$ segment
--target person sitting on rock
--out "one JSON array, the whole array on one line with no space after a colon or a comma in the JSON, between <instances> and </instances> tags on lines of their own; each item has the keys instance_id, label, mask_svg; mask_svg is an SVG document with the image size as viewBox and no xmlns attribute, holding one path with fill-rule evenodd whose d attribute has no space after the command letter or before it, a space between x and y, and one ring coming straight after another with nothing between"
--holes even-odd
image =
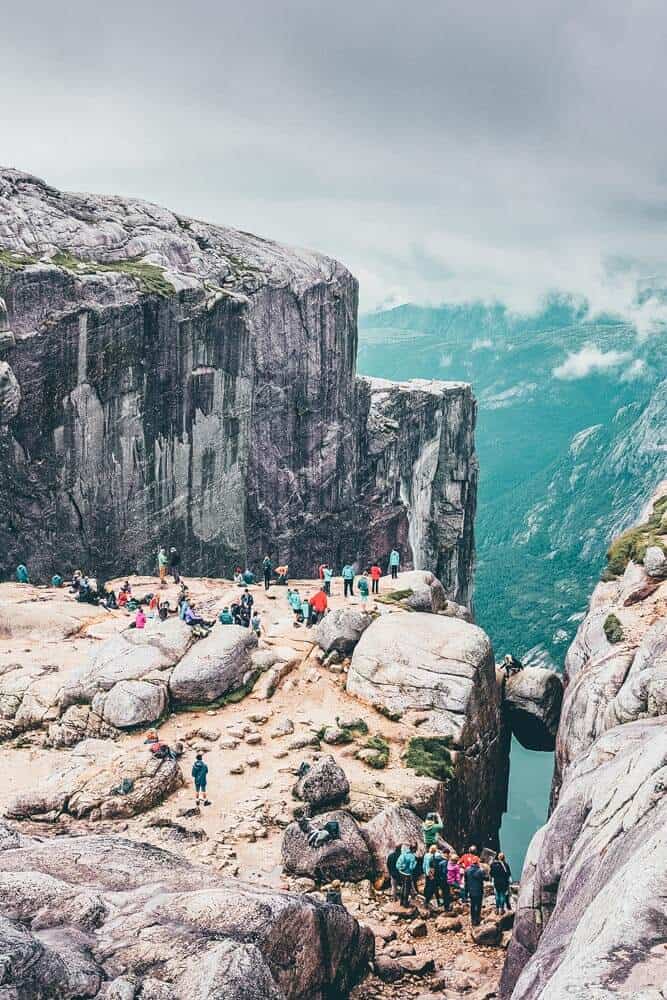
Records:
<instances>
[{"instance_id":1,"label":"person sitting on rock","mask_svg":"<svg viewBox=\"0 0 667 1000\"><path fill-rule=\"evenodd\" d=\"M72 574L72 579L70 585L69 593L77 593L79 588L81 579L83 575L81 570L77 570Z\"/></svg>"},{"instance_id":2,"label":"person sitting on rock","mask_svg":"<svg viewBox=\"0 0 667 1000\"><path fill-rule=\"evenodd\" d=\"M227 606L225 606L220 613L219 620L221 624L234 624L234 618Z\"/></svg>"},{"instance_id":3,"label":"person sitting on rock","mask_svg":"<svg viewBox=\"0 0 667 1000\"><path fill-rule=\"evenodd\" d=\"M505 677L508 678L524 669L523 664L511 654L507 654L503 659L501 666L505 673Z\"/></svg>"},{"instance_id":4,"label":"person sitting on rock","mask_svg":"<svg viewBox=\"0 0 667 1000\"><path fill-rule=\"evenodd\" d=\"M189 604L185 613L184 620L186 624L192 627L198 626L207 629L212 628L213 622L205 621L197 612L194 603Z\"/></svg>"},{"instance_id":5,"label":"person sitting on rock","mask_svg":"<svg viewBox=\"0 0 667 1000\"><path fill-rule=\"evenodd\" d=\"M417 872L417 859L415 854L409 845L403 845L399 856L396 863L396 867L400 877L400 902L402 906L407 907L414 890L414 878Z\"/></svg>"},{"instance_id":6,"label":"person sitting on rock","mask_svg":"<svg viewBox=\"0 0 667 1000\"><path fill-rule=\"evenodd\" d=\"M472 926L478 926L481 922L481 916L484 888L484 883L486 875L478 860L476 860L465 869L464 879L465 883L466 893L470 901L470 914Z\"/></svg>"},{"instance_id":7,"label":"person sitting on rock","mask_svg":"<svg viewBox=\"0 0 667 1000\"><path fill-rule=\"evenodd\" d=\"M331 905L343 906L341 890L341 884L340 880L336 879L326 888L325 902Z\"/></svg>"},{"instance_id":8,"label":"person sitting on rock","mask_svg":"<svg viewBox=\"0 0 667 1000\"><path fill-rule=\"evenodd\" d=\"M135 619L133 624L135 628L140 629L145 628L146 622L146 617L142 607L141 606L137 609Z\"/></svg>"},{"instance_id":9,"label":"person sitting on rock","mask_svg":"<svg viewBox=\"0 0 667 1000\"><path fill-rule=\"evenodd\" d=\"M169 615L170 611L170 601L165 601L160 604L158 610L158 616L161 621L166 621Z\"/></svg>"},{"instance_id":10,"label":"person sitting on rock","mask_svg":"<svg viewBox=\"0 0 667 1000\"><path fill-rule=\"evenodd\" d=\"M288 581L289 573L289 564L284 564L280 566L277 566L275 570L276 576L276 584L282 586L287 585Z\"/></svg>"},{"instance_id":11,"label":"person sitting on rock","mask_svg":"<svg viewBox=\"0 0 667 1000\"><path fill-rule=\"evenodd\" d=\"M253 585L255 582L255 575L246 566L246 568L243 574L243 581L246 586Z\"/></svg>"},{"instance_id":12,"label":"person sitting on rock","mask_svg":"<svg viewBox=\"0 0 667 1000\"><path fill-rule=\"evenodd\" d=\"M244 586L243 572L241 567L236 567L234 571L233 578L233 582L239 586Z\"/></svg>"},{"instance_id":13,"label":"person sitting on rock","mask_svg":"<svg viewBox=\"0 0 667 1000\"><path fill-rule=\"evenodd\" d=\"M318 623L326 611L328 604L327 595L323 587L311 597L309 603L309 616L307 622L307 627L309 628Z\"/></svg>"},{"instance_id":14,"label":"person sitting on rock","mask_svg":"<svg viewBox=\"0 0 667 1000\"><path fill-rule=\"evenodd\" d=\"M495 904L496 914L501 914L512 909L510 899L511 871L504 853L500 852L490 865L490 875L493 883L495 895Z\"/></svg>"},{"instance_id":15,"label":"person sitting on rock","mask_svg":"<svg viewBox=\"0 0 667 1000\"><path fill-rule=\"evenodd\" d=\"M116 595L113 589L107 589L106 592L106 596L104 602L105 607L109 610L116 610L118 606Z\"/></svg>"},{"instance_id":16,"label":"person sitting on rock","mask_svg":"<svg viewBox=\"0 0 667 1000\"><path fill-rule=\"evenodd\" d=\"M51 586L56 589L62 588L63 583L63 577L58 573L54 573L51 579Z\"/></svg>"},{"instance_id":17,"label":"person sitting on rock","mask_svg":"<svg viewBox=\"0 0 667 1000\"><path fill-rule=\"evenodd\" d=\"M29 584L29 575L28 570L25 564L19 564L16 569L16 579L18 583L25 584Z\"/></svg>"},{"instance_id":18,"label":"person sitting on rock","mask_svg":"<svg viewBox=\"0 0 667 1000\"><path fill-rule=\"evenodd\" d=\"M192 774L196 796L196 805L199 806L200 802L205 806L212 804L206 795L208 767L203 760L203 754L198 752L192 768Z\"/></svg>"}]
</instances>

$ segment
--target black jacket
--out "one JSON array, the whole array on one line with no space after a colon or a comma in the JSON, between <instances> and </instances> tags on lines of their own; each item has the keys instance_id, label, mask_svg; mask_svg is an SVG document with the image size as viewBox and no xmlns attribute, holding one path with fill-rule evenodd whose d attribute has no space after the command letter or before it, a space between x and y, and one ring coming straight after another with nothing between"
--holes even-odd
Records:
<instances>
[{"instance_id":1,"label":"black jacket","mask_svg":"<svg viewBox=\"0 0 667 1000\"><path fill-rule=\"evenodd\" d=\"M465 874L465 885L470 896L480 897L483 896L483 884L486 877L481 867L477 864L473 864L466 869Z\"/></svg>"},{"instance_id":2,"label":"black jacket","mask_svg":"<svg viewBox=\"0 0 667 1000\"><path fill-rule=\"evenodd\" d=\"M511 871L508 863L495 860L490 864L490 874L495 888L499 891L506 892L509 887L511 880Z\"/></svg>"},{"instance_id":3,"label":"black jacket","mask_svg":"<svg viewBox=\"0 0 667 1000\"><path fill-rule=\"evenodd\" d=\"M396 863L401 852L399 848L391 852L388 856L386 860L388 871L391 878L398 880L399 874L396 867Z\"/></svg>"}]
</instances>

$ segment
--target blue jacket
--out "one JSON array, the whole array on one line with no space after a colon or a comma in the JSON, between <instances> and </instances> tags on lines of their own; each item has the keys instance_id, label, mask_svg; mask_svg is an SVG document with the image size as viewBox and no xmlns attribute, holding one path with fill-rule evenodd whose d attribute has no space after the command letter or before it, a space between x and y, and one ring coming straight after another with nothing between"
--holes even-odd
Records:
<instances>
[{"instance_id":1,"label":"blue jacket","mask_svg":"<svg viewBox=\"0 0 667 1000\"><path fill-rule=\"evenodd\" d=\"M404 875L414 875L417 870L417 859L413 852L409 851L402 851L397 860L396 865L399 874Z\"/></svg>"}]
</instances>

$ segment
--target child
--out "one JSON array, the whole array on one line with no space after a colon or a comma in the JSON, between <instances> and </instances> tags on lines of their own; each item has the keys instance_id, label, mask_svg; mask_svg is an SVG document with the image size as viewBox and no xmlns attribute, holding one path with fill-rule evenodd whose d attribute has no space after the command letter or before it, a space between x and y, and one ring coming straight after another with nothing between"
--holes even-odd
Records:
<instances>
[{"instance_id":1,"label":"child","mask_svg":"<svg viewBox=\"0 0 667 1000\"><path fill-rule=\"evenodd\" d=\"M365 573L358 579L357 584L358 591L360 595L362 605L365 605L369 594L369 585L367 572L363 572Z\"/></svg>"},{"instance_id":2,"label":"child","mask_svg":"<svg viewBox=\"0 0 667 1000\"><path fill-rule=\"evenodd\" d=\"M192 776L194 781L196 796L196 805L199 806L201 797L202 805L207 806L211 804L206 794L208 767L204 762L202 752L196 753L196 759L192 769Z\"/></svg>"}]
</instances>

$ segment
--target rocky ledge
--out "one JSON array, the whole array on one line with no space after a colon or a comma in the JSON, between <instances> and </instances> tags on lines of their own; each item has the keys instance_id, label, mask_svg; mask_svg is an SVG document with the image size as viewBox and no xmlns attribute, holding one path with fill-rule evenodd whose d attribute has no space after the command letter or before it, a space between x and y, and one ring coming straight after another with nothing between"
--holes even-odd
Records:
<instances>
[{"instance_id":1,"label":"rocky ledge","mask_svg":"<svg viewBox=\"0 0 667 1000\"><path fill-rule=\"evenodd\" d=\"M167 539L178 547L191 574L220 576L269 552L297 574L308 575L323 559L340 566L350 558L366 564L399 547L404 565L435 569L452 599L468 606L471 597L477 464L474 448L475 400L466 384L423 381L395 384L356 377L357 282L343 266L325 257L184 217L139 200L63 193L27 174L0 169L0 297L0 467L0 504L8 513L0 527L0 573L27 561L36 577L84 564L104 576L153 570L157 543Z\"/></svg>"},{"instance_id":2,"label":"rocky ledge","mask_svg":"<svg viewBox=\"0 0 667 1000\"><path fill-rule=\"evenodd\" d=\"M611 546L605 579L593 592L590 608L567 655L564 696L556 746L556 760L550 821L534 836L524 866L515 926L501 985L501 996L517 1000L557 1000L565 996L605 998L621 995L660 1000L664 997L665 963L664 939L667 922L667 850L664 833L667 822L667 586L664 557L667 546L667 486L663 484L642 523Z\"/></svg>"}]
</instances>

